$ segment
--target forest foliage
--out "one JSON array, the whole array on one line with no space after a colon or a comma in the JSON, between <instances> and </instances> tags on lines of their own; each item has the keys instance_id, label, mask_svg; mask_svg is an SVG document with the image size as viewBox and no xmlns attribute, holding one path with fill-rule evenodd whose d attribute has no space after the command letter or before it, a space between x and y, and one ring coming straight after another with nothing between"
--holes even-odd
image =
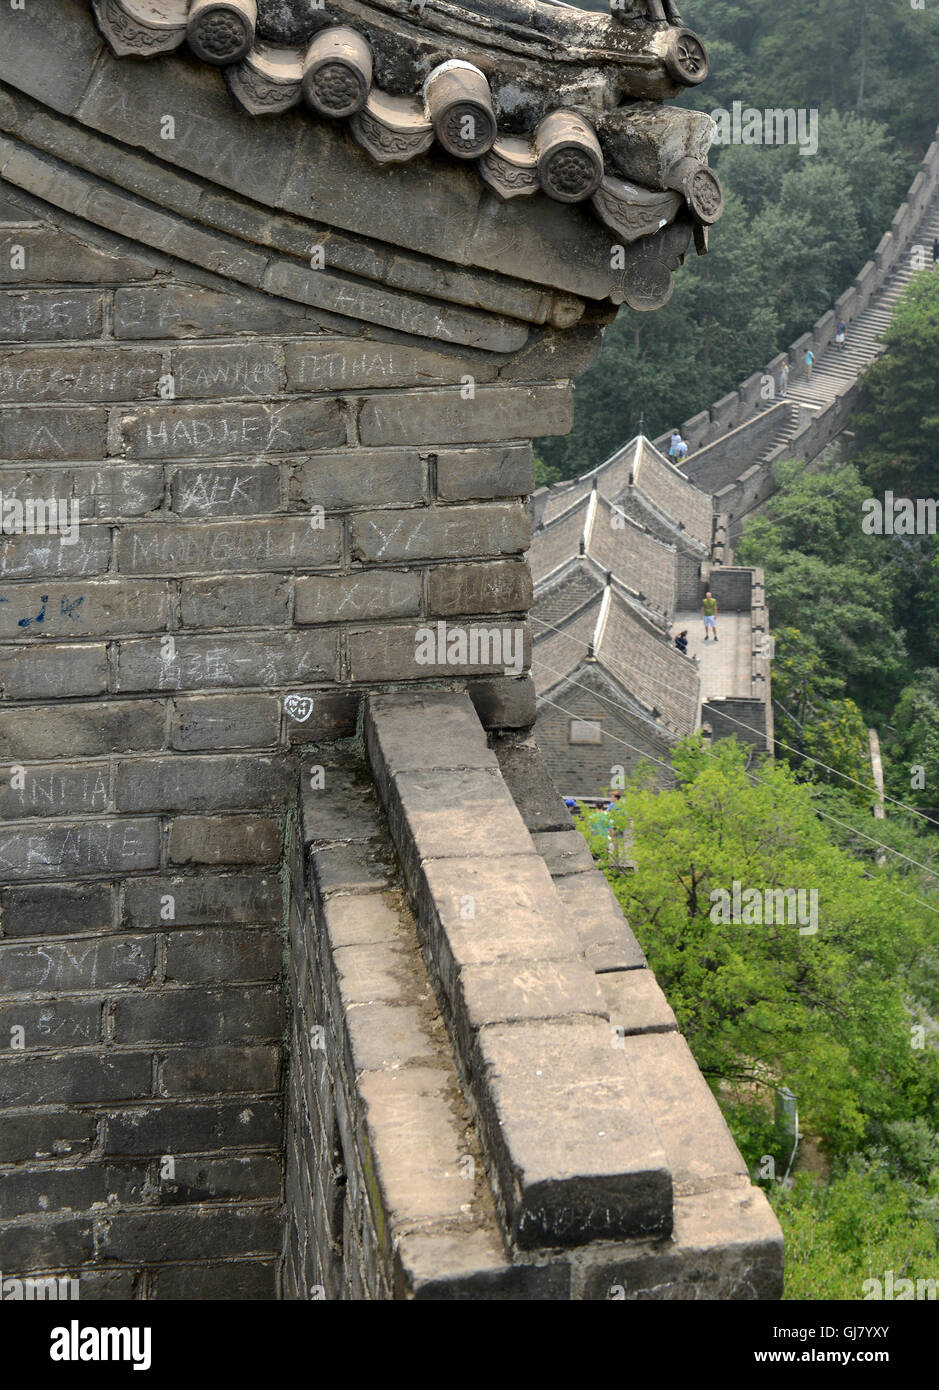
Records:
<instances>
[{"instance_id":1,"label":"forest foliage","mask_svg":"<svg viewBox=\"0 0 939 1390\"><path fill-rule=\"evenodd\" d=\"M939 68L939 5L920 10L870 0L722 0L682 0L683 20L703 36L711 57L711 76L680 101L706 111L732 110L734 101L762 110L792 108L819 112L819 146L815 155L803 156L797 146L713 146L710 158L725 187L726 211L711 233L709 254L701 258L691 251L677 275L671 302L653 315L622 309L606 332L598 361L575 386L575 420L571 435L537 441L539 483L572 476L595 467L641 429L652 438L706 408L775 356L832 306L877 245L899 204L936 129L935 73Z\"/></svg>"}]
</instances>

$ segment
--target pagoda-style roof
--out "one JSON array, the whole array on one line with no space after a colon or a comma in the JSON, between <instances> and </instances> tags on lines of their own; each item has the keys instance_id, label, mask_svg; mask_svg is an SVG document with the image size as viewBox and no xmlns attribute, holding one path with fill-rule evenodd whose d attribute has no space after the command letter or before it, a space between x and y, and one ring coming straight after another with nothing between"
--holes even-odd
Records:
<instances>
[{"instance_id":1,"label":"pagoda-style roof","mask_svg":"<svg viewBox=\"0 0 939 1390\"><path fill-rule=\"evenodd\" d=\"M663 737L672 740L696 731L700 696L698 668L647 618L613 577L566 614L550 622L546 616L551 610L549 589L537 595L532 612L533 635L532 670L539 701L555 699L558 692L584 679L584 675L599 669L629 708L657 726ZM569 597L574 598L574 575L565 576Z\"/></svg>"},{"instance_id":2,"label":"pagoda-style roof","mask_svg":"<svg viewBox=\"0 0 939 1390\"><path fill-rule=\"evenodd\" d=\"M707 227L721 214L721 188L705 162L714 124L705 114L666 104L708 71L703 45L660 0L622 0L608 17L538 0L480 0L464 6L420 0L161 0L33 0L4 20L0 53L0 176L28 193L113 232L152 206L153 246L265 290L401 331L500 352L514 352L529 336L511 325L569 325L608 314L623 301L640 310L663 304L692 236L703 252ZM426 308L427 299L463 306L443 331ZM101 180L113 186L113 201L102 209ZM348 276L357 283L345 298L334 283ZM206 233L197 247L193 225Z\"/></svg>"}]
</instances>

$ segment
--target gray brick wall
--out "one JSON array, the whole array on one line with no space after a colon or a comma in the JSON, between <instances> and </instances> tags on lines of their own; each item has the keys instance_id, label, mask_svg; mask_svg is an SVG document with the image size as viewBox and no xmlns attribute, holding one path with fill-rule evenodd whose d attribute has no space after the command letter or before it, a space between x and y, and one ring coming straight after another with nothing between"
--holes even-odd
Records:
<instances>
[{"instance_id":1,"label":"gray brick wall","mask_svg":"<svg viewBox=\"0 0 939 1390\"><path fill-rule=\"evenodd\" d=\"M78 504L78 535L5 535L0 557L0 1090L0 1266L5 1272L80 1271L83 1297L277 1297L283 1191L295 1192L295 1154L285 1166L282 1124L289 993L283 967L289 922L280 877L296 783L295 748L355 731L359 691L384 683L478 679L473 694L495 723L532 719L530 688L493 666L423 668L414 658L420 624L496 615L490 626L519 631L531 601L526 496L532 482L531 434L569 426L570 386L552 380L500 386L491 354L376 341L325 328L300 306L168 268L129 242L103 249L95 234L18 211L14 189L0 240L25 246L25 269L5 272L0 290L0 488L3 498ZM335 1210L334 1135L317 1160L316 1220ZM321 1275L331 1290L367 1280L366 1264ZM460 384L469 369L481 384L469 400ZM301 719L284 710L293 694Z\"/></svg>"}]
</instances>

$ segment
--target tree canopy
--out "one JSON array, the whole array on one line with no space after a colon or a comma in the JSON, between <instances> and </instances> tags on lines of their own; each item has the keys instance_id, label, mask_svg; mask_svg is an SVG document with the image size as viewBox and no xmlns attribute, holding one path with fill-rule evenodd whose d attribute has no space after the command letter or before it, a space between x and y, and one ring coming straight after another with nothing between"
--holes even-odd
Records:
<instances>
[{"instance_id":1,"label":"tree canopy","mask_svg":"<svg viewBox=\"0 0 939 1390\"><path fill-rule=\"evenodd\" d=\"M920 10L862 0L776 0L683 0L682 15L706 39L712 70L707 82L686 92L679 102L707 111L731 110L735 101L759 110L792 108L820 114L818 151L807 157L795 146L714 146L710 155L726 189L726 214L711 231L708 256L687 255L669 305L649 316L623 308L606 333L596 365L575 385L575 424L569 437L538 440L542 479L566 478L594 468L640 429L653 438L708 406L769 360L830 308L874 250L899 205L935 129L935 72L939 66L939 5ZM588 7L606 10L605 0Z\"/></svg>"}]
</instances>

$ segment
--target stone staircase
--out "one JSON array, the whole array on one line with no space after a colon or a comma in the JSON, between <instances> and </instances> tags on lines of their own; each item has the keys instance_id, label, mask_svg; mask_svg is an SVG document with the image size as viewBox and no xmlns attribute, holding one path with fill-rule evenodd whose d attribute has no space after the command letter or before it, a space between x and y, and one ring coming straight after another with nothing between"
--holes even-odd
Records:
<instances>
[{"instance_id":1,"label":"stone staircase","mask_svg":"<svg viewBox=\"0 0 939 1390\"><path fill-rule=\"evenodd\" d=\"M794 376L790 383L789 399L802 409L815 412L823 410L833 403L839 391L854 382L884 351L880 338L890 324L896 303L916 275L932 271L932 240L939 235L939 195L929 205L889 277L866 309L848 325L845 346L840 351L833 342L817 358L811 381L802 374L802 363L793 363ZM925 246L928 270L924 272L913 269L911 251L915 245ZM779 443L788 442L798 426L799 416L793 411L788 431L780 431L781 437L767 450L767 454Z\"/></svg>"}]
</instances>

